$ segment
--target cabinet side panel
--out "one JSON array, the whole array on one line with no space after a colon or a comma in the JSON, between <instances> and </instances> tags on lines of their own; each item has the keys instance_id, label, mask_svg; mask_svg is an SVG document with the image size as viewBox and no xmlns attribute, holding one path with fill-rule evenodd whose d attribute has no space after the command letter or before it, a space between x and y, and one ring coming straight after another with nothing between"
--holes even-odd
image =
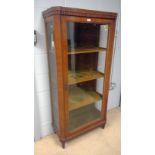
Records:
<instances>
[{"instance_id":1,"label":"cabinet side panel","mask_svg":"<svg viewBox=\"0 0 155 155\"><path fill-rule=\"evenodd\" d=\"M57 72L57 76L58 88L57 86L58 92L58 102L59 118L59 129L58 134L61 141L65 141L65 121L66 123L65 116L65 111L64 94L64 70L65 66L64 65L64 61L62 49L63 49L62 44L62 40L61 36L63 32L61 28L61 18L63 17L59 16L55 15L54 17L53 15L54 31L54 39L55 43L56 57Z\"/></svg>"},{"instance_id":2,"label":"cabinet side panel","mask_svg":"<svg viewBox=\"0 0 155 155\"><path fill-rule=\"evenodd\" d=\"M51 86L51 94L52 108L53 124L54 129L56 132L59 128L59 123L58 106L58 95L57 78L57 73L56 58L56 54L54 45L53 32L53 23L51 22L49 22L45 25L47 25L47 40L48 52L49 68L49 74Z\"/></svg>"}]
</instances>

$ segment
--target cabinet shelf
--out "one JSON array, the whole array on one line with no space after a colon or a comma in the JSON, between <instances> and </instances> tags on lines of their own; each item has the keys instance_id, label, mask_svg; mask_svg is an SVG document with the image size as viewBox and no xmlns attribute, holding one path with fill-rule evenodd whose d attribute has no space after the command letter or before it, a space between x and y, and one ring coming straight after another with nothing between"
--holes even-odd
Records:
<instances>
[{"instance_id":1,"label":"cabinet shelf","mask_svg":"<svg viewBox=\"0 0 155 155\"><path fill-rule=\"evenodd\" d=\"M83 107L88 105L93 104L98 101L102 99L101 95L98 93L94 91L89 90L85 90L75 86L71 86L69 89L69 111L77 109L81 107Z\"/></svg>"},{"instance_id":2,"label":"cabinet shelf","mask_svg":"<svg viewBox=\"0 0 155 155\"><path fill-rule=\"evenodd\" d=\"M96 47L89 48L83 47L79 47L81 48L69 49L68 55L69 54L70 55L75 54L88 53L101 52L106 52L106 48Z\"/></svg>"},{"instance_id":3,"label":"cabinet shelf","mask_svg":"<svg viewBox=\"0 0 155 155\"><path fill-rule=\"evenodd\" d=\"M74 71L69 71L68 78L68 84L70 85L79 83L92 80L100 78L103 78L104 76L104 74L100 72L92 70L82 70L84 71L80 71L72 72Z\"/></svg>"},{"instance_id":4,"label":"cabinet shelf","mask_svg":"<svg viewBox=\"0 0 155 155\"><path fill-rule=\"evenodd\" d=\"M88 105L88 106L74 110L69 112L70 117L69 124L69 130L73 130L78 128L84 126L93 121L95 121L100 118L101 111L100 113L100 111L96 109L94 105Z\"/></svg>"}]
</instances>

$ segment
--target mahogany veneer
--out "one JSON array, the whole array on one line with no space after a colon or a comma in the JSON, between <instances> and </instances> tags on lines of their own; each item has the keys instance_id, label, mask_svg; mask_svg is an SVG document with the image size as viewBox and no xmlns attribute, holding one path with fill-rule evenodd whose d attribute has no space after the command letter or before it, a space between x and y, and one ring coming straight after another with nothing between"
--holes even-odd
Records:
<instances>
[{"instance_id":1,"label":"mahogany veneer","mask_svg":"<svg viewBox=\"0 0 155 155\"><path fill-rule=\"evenodd\" d=\"M94 128L101 126L104 128L106 122L107 104L109 89L110 74L115 30L115 26L117 14L116 13L82 9L62 7L52 7L42 12L45 21L46 41L48 56L49 75L51 98L52 121L52 125L60 140L64 149L65 145L65 142ZM104 70L100 67L102 60L100 59L104 54L106 55L102 62L105 62ZM101 94L99 88L99 80L103 80L103 89ZM102 43L103 38L107 38L107 44L103 46L105 39ZM107 37L101 33L107 34Z\"/></svg>"}]
</instances>

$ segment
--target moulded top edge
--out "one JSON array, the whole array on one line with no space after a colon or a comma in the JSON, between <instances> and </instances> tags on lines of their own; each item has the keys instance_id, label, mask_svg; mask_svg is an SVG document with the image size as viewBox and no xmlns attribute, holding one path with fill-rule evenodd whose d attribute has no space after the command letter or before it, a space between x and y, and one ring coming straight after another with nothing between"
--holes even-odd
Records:
<instances>
[{"instance_id":1,"label":"moulded top edge","mask_svg":"<svg viewBox=\"0 0 155 155\"><path fill-rule=\"evenodd\" d=\"M43 12L43 16L44 18L54 15L59 15L74 16L89 17L97 18L101 18L116 19L117 15L117 13L110 12L106 12L100 11L90 10L75 8L66 7L56 6L57 7L52 7L44 11Z\"/></svg>"}]
</instances>

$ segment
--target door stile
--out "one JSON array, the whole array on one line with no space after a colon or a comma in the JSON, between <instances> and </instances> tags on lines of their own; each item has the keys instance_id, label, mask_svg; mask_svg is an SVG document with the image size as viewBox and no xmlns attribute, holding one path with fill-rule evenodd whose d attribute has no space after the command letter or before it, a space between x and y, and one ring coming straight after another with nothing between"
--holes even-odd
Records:
<instances>
[{"instance_id":1,"label":"door stile","mask_svg":"<svg viewBox=\"0 0 155 155\"><path fill-rule=\"evenodd\" d=\"M107 112L108 96L109 92L110 79L111 69L112 58L113 52L114 34L115 36L115 21L111 21L113 22L109 25L109 31L108 46L106 58L105 69L104 85L103 92L103 106L101 114L102 114L102 117L106 122Z\"/></svg>"}]
</instances>

